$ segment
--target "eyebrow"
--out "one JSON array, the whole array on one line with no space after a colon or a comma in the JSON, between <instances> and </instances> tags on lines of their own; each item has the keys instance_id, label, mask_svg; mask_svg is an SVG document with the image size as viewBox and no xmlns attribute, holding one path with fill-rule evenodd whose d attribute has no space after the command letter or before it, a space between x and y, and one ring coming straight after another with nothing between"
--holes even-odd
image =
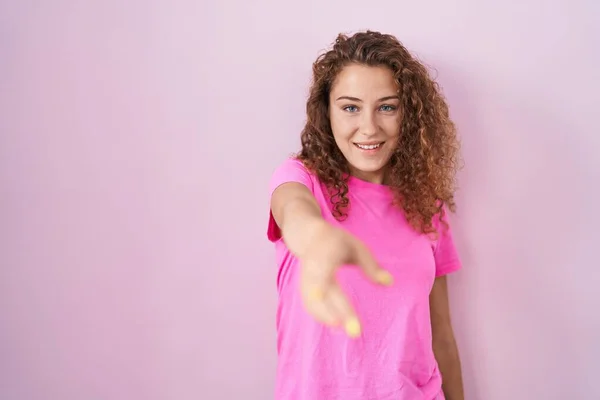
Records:
<instances>
[{"instance_id":1,"label":"eyebrow","mask_svg":"<svg viewBox=\"0 0 600 400\"><path fill-rule=\"evenodd\" d=\"M348 100L358 102L362 102L362 100L358 98L349 96L341 96L336 99L336 101L343 100ZM395 95L391 95L393 96L386 96L379 99L377 100L380 101L384 101L392 99L399 99L399 96Z\"/></svg>"}]
</instances>

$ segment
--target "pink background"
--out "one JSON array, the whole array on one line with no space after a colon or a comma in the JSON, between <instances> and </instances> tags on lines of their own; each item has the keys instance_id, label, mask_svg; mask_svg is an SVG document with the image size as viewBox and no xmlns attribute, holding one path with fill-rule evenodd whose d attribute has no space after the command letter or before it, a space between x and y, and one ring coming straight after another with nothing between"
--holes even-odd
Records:
<instances>
[{"instance_id":1,"label":"pink background","mask_svg":"<svg viewBox=\"0 0 600 400\"><path fill-rule=\"evenodd\" d=\"M461 174L460 212L454 220L465 269L450 280L454 322L463 359L467 400L600 399L598 282L600 147L598 123L600 7L593 1L492 1L468 0L407 2L323 1L92 1L3 1L0 11L0 399L135 400L262 400L271 398L275 361L274 311L276 274L271 247L266 240L267 180L275 165L297 148L311 63L339 32L368 28L394 33L426 62L435 66L462 135L466 167Z\"/></svg>"}]
</instances>

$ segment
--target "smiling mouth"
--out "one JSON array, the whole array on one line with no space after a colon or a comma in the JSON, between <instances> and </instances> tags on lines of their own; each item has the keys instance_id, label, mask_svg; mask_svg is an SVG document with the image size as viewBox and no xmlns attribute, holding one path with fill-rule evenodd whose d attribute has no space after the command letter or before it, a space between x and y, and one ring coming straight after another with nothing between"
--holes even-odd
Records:
<instances>
[{"instance_id":1,"label":"smiling mouth","mask_svg":"<svg viewBox=\"0 0 600 400\"><path fill-rule=\"evenodd\" d=\"M385 143L383 142L379 142L381 143L376 143L364 144L354 143L355 146L363 150L374 150L379 148Z\"/></svg>"}]
</instances>

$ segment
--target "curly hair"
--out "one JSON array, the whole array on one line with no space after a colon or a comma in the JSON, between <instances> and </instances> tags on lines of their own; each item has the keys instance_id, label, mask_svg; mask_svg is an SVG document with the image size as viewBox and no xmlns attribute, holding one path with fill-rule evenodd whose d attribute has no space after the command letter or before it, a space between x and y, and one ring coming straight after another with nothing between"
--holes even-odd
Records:
<instances>
[{"instance_id":1,"label":"curly hair","mask_svg":"<svg viewBox=\"0 0 600 400\"><path fill-rule=\"evenodd\" d=\"M449 110L438 84L431 78L426 67L413 57L405 47L392 35L367 30L350 36L339 34L332 48L319 56L313 65L313 79L306 106L307 120L301 134L301 151L295 156L328 187L331 196L332 214L338 220L346 219L350 207L348 195L349 164L335 143L329 118L329 95L336 76L346 65L353 64L389 67L399 88L402 114L398 147L390 158L388 183L394 194L394 204L401 209L410 225L420 233L437 233L434 226L434 217L438 215L441 223L447 228L447 223L444 219L445 208L455 212L456 173L458 169L459 147L455 126L449 116Z\"/></svg>"}]
</instances>

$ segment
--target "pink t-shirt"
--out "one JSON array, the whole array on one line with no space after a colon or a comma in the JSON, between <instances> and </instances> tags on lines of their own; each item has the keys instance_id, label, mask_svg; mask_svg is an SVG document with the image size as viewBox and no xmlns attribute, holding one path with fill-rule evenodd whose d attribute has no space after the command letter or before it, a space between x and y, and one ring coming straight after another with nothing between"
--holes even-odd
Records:
<instances>
[{"instance_id":1,"label":"pink t-shirt","mask_svg":"<svg viewBox=\"0 0 600 400\"><path fill-rule=\"evenodd\" d=\"M429 295L435 278L460 269L460 262L450 231L438 230L442 233L437 241L415 232L407 222L402 212L392 205L392 193L386 186L370 183L351 177L349 183L350 209L346 220L339 222L331 215L329 195L317 177L309 172L300 161L290 158L280 165L273 175L270 184L270 193L285 182L297 182L303 184L312 192L323 211L324 219L346 229L366 243L380 264L393 275L395 284L389 288L374 285L355 267L341 268L337 274L340 284L352 302L361 320L362 334L359 339L351 339L342 331L323 326L306 313L302 304L299 288L299 261L288 251L272 215L269 220L268 239L275 243L278 270L277 285L279 297L276 321L278 361L275 400L437 400L444 399L441 389L441 376L433 353L429 303Z\"/></svg>"}]
</instances>

